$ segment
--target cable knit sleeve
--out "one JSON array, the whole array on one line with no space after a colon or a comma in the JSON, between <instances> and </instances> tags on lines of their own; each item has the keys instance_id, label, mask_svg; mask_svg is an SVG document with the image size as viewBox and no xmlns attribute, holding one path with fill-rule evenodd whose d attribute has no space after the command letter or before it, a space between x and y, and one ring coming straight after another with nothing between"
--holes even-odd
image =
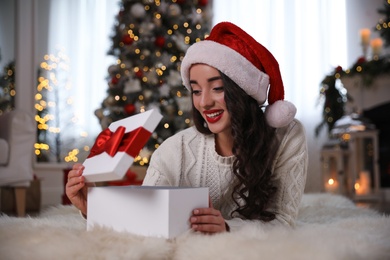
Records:
<instances>
[{"instance_id":1,"label":"cable knit sleeve","mask_svg":"<svg viewBox=\"0 0 390 260\"><path fill-rule=\"evenodd\" d=\"M294 120L287 129L283 129L284 135L280 142L280 146L277 153L273 169L273 180L277 186L277 191L268 209L276 213L276 218L279 222L293 226L295 225L295 220L298 214L298 210L304 190L306 182L307 172L308 158L306 138L304 129L300 121Z\"/></svg>"},{"instance_id":2,"label":"cable knit sleeve","mask_svg":"<svg viewBox=\"0 0 390 260\"><path fill-rule=\"evenodd\" d=\"M268 210L276 214L276 220L264 223L264 225L273 226L281 226L294 227L296 218L298 214L299 205L303 194L306 182L308 158L307 150L307 146L304 128L299 121L295 120L287 127L276 131L279 139L279 147L273 165L273 180L277 188L277 192L268 206ZM250 224L254 224L259 221L247 221L237 218L227 221L232 230L236 230L245 223Z\"/></svg>"}]
</instances>

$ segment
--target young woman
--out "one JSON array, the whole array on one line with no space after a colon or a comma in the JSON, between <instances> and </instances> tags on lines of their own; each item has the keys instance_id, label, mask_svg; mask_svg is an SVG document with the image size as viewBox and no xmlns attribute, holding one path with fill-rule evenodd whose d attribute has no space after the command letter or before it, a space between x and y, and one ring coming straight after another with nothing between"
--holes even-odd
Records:
<instances>
[{"instance_id":1,"label":"young woman","mask_svg":"<svg viewBox=\"0 0 390 260\"><path fill-rule=\"evenodd\" d=\"M190 220L193 230L208 233L217 233L237 229L248 221L257 221L259 225L278 224L293 226L305 185L308 157L304 129L299 121L294 118L296 110L294 105L284 100L283 84L277 62L270 52L240 28L228 22L216 24L206 40L196 43L189 48L182 62L181 71L184 85L192 94L194 126L180 132L169 138L153 153L143 185L208 187L210 196L210 208L195 209ZM83 166L77 164L70 172L66 192L71 201L85 215L87 214L86 201L86 188L82 174ZM264 113L262 105L269 101Z\"/></svg>"}]
</instances>

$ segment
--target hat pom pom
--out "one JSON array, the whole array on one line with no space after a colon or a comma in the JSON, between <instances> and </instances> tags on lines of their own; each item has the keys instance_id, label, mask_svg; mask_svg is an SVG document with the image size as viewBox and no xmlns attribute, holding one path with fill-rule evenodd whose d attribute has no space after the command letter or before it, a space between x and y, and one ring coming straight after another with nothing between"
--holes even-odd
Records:
<instances>
[{"instance_id":1,"label":"hat pom pom","mask_svg":"<svg viewBox=\"0 0 390 260\"><path fill-rule=\"evenodd\" d=\"M265 116L268 124L272 127L276 128L280 128L288 125L293 120L296 113L296 108L291 102L279 100L270 105L267 106L265 112Z\"/></svg>"}]
</instances>

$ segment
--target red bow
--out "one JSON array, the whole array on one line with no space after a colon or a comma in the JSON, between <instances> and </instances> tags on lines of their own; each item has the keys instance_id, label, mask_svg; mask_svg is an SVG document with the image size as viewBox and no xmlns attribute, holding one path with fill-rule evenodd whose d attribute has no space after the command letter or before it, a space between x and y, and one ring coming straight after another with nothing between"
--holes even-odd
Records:
<instances>
[{"instance_id":1,"label":"red bow","mask_svg":"<svg viewBox=\"0 0 390 260\"><path fill-rule=\"evenodd\" d=\"M150 132L141 127L138 128L128 133L125 133L125 127L121 126L113 133L108 128L101 132L98 136L94 144L88 157L89 158L102 153L105 152L113 158L118 151L124 152L135 158L148 140L151 134Z\"/></svg>"}]
</instances>

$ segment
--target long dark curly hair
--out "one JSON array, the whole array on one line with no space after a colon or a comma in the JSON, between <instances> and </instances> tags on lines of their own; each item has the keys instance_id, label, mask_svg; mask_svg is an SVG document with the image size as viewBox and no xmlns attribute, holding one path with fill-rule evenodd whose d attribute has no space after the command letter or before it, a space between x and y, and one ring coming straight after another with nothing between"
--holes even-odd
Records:
<instances>
[{"instance_id":1,"label":"long dark curly hair","mask_svg":"<svg viewBox=\"0 0 390 260\"><path fill-rule=\"evenodd\" d=\"M236 156L233 165L233 172L239 182L234 186L232 195L237 207L232 213L236 212L247 219L258 219L266 222L275 219L275 213L266 210L269 201L276 191L276 188L271 181L271 166L277 147L275 144L275 129L269 126L265 120L264 112L255 99L251 97L227 76L220 72L224 86L224 96L228 112L231 116L232 135L234 140L232 153ZM211 134L210 130L204 126L205 122L201 114L193 107L193 117L194 123L199 132L206 134ZM245 203L238 203L241 198Z\"/></svg>"}]
</instances>

